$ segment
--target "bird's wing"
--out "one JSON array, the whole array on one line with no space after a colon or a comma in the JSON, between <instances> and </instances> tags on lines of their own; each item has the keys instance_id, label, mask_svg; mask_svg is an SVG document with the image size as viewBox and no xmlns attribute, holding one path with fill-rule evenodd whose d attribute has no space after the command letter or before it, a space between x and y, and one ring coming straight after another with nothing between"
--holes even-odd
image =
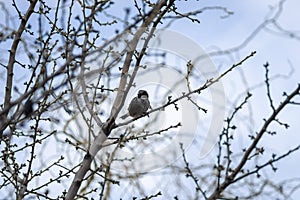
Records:
<instances>
[{"instance_id":1,"label":"bird's wing","mask_svg":"<svg viewBox=\"0 0 300 200\"><path fill-rule=\"evenodd\" d=\"M132 110L135 104L137 103L138 99L137 97L134 97L131 101L128 107L128 111Z\"/></svg>"}]
</instances>

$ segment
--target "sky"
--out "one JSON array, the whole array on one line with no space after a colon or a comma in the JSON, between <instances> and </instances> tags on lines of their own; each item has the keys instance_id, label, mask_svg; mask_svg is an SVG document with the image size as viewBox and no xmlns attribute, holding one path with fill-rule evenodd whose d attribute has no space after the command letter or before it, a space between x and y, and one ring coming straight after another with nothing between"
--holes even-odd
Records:
<instances>
[{"instance_id":1,"label":"sky","mask_svg":"<svg viewBox=\"0 0 300 200\"><path fill-rule=\"evenodd\" d=\"M299 79L300 75L300 58L299 54L300 50L300 18L298 10L300 4L298 0L287 0L280 4L278 0L263 1L259 0L243 1L236 0L226 1L217 0L207 1L198 1L192 0L188 1L177 1L179 10L183 12L197 9L197 8L221 6L234 13L226 18L226 14L220 9L209 9L198 15L200 23L195 25L187 20L182 19L175 22L168 29L178 34L183 35L186 39L194 42L208 54L217 51L223 51L237 47L244 43L246 37L254 36L238 51L234 51L228 54L224 54L210 57L215 66L221 73L254 51L258 53L224 79L222 81L226 103L226 112L230 112L234 103L241 102L245 95L245 91L250 91L253 95L249 106L246 107L246 116L250 116L254 120L245 124L250 127L242 129L236 147L237 149L247 144L247 130L256 131L264 124L262 119L267 117L271 111L268 100L266 97L266 90L265 86L260 86L264 83L265 75L263 66L267 61L269 65L271 81L271 93L277 106L283 99L282 94L285 92L289 93L300 83ZM284 153L299 144L299 135L298 130L300 130L299 115L299 108L290 105L280 116L283 121L289 123L291 127L287 131L275 125L273 129L278 130L278 134L272 137L268 136L261 142L267 146L266 152ZM300 166L298 161L300 153L298 152L276 165L280 169L275 173L271 174L272 178L279 181L300 176L298 170ZM253 34L253 31L259 27L267 19L271 19L282 8L281 15L277 18L278 25L284 29L285 33L289 31L297 35L293 39L281 31L274 25L270 23L264 28ZM123 7L128 7L131 2L127 0L121 2L120 7L113 8L112 12L119 13L123 12ZM300 199L299 191L294 194L293 199ZM191 153L196 150L190 147L189 151ZM5 51L5 47L0 47L1 51ZM8 1L1 1L8 5ZM4 12L0 14L4 17ZM180 47L183 45L178 42Z\"/></svg>"},{"instance_id":2,"label":"sky","mask_svg":"<svg viewBox=\"0 0 300 200\"><path fill-rule=\"evenodd\" d=\"M249 43L243 47L240 51L229 55L211 57L217 66L222 65L221 70L224 70L253 51L257 52L255 56L241 66L242 70L236 70L229 77L222 81L225 89L225 93L228 105L230 105L236 97L244 92L245 88L251 88L264 82L264 71L263 64L269 62L270 76L274 78L271 83L271 93L274 98L275 105L278 105L283 99L282 95L283 91L289 92L296 88L299 83L300 71L299 42L300 26L298 20L300 16L297 10L299 6L299 1L293 0L283 2L281 15L278 18L278 24L287 31L291 31L297 35L297 38L290 38L281 33L277 34L272 34L280 32L271 24L256 34ZM219 18L224 14L220 11L207 11L203 15L199 15L201 23L197 26L193 26L188 23L182 23L179 21L173 28L182 33L194 39L203 48L208 52L216 50L224 50L239 46L253 31L262 24L264 20L273 16L279 10L278 1L198 1L200 2L191 1L191 8L196 7L197 4L207 4L207 6L220 5L235 13L231 16L224 19ZM272 151L279 154L285 152L290 148L298 145L299 137L299 109L295 106L291 106L281 114L282 120L290 124L291 128L287 130L282 129L275 125L275 129L279 130L277 135L274 137L267 136L262 142L268 147L266 151ZM258 130L262 125L262 119L270 114L270 109L266 95L266 87L260 87L255 89L249 89L253 96L253 100L251 100L252 113L251 114L254 120L254 129ZM286 178L299 177L299 152L298 152L278 164L278 172L271 174L272 178L278 180L282 180ZM294 200L300 197L299 191L293 195ZM240 146L245 145L243 136L240 142ZM244 80L240 79L242 74Z\"/></svg>"}]
</instances>

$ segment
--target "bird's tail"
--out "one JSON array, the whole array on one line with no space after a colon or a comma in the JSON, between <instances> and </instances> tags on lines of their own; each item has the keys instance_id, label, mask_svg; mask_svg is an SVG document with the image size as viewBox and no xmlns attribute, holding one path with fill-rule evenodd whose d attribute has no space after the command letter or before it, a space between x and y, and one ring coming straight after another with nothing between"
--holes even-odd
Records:
<instances>
[{"instance_id":1,"label":"bird's tail","mask_svg":"<svg viewBox=\"0 0 300 200\"><path fill-rule=\"evenodd\" d=\"M125 119L130 115L128 113L124 115L120 117L120 118L124 120Z\"/></svg>"}]
</instances>

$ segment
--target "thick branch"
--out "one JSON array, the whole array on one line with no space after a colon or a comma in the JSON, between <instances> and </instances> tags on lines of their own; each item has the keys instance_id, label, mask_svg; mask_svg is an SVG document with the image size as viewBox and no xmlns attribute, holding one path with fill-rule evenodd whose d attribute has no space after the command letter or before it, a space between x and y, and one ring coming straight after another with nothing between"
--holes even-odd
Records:
<instances>
[{"instance_id":1,"label":"thick branch","mask_svg":"<svg viewBox=\"0 0 300 200\"><path fill-rule=\"evenodd\" d=\"M21 39L21 36L23 32L30 17L34 10L34 8L37 2L37 0L32 0L29 7L26 13L23 18L22 16L21 22L16 32L15 31L15 35L10 51L9 59L7 67L7 76L5 92L4 107L5 113L3 113L2 118L3 121L6 121L7 115L9 111L11 97L13 78L14 72L14 66L16 54L19 43ZM0 131L0 139L2 135L2 131Z\"/></svg>"},{"instance_id":2,"label":"thick branch","mask_svg":"<svg viewBox=\"0 0 300 200\"><path fill-rule=\"evenodd\" d=\"M141 26L138 30L129 44L129 50L127 53L122 70L121 78L120 80L118 92L111 111L110 117L102 128L102 130L93 142L90 148L89 152L85 157L80 168L76 174L68 191L66 195L66 200L74 199L80 187L84 177L90 168L91 163L96 155L102 147L103 142L105 141L107 137L110 133L114 125L116 116L120 110L124 103L126 95L125 90L126 82L130 65L134 55L134 51L136 48L140 38L144 32L146 27L150 25L158 14L161 8L166 4L167 0L161 0L155 5L150 13Z\"/></svg>"}]
</instances>

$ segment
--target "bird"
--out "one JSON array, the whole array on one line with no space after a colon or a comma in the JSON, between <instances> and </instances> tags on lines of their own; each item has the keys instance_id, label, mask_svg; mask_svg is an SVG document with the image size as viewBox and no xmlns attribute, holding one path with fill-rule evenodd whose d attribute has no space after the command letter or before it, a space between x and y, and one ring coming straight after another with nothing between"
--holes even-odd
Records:
<instances>
[{"instance_id":1,"label":"bird","mask_svg":"<svg viewBox=\"0 0 300 200\"><path fill-rule=\"evenodd\" d=\"M134 118L138 117L144 114L150 108L151 110L151 106L148 98L149 98L148 92L145 90L139 90L137 96L132 99L129 105L128 109L128 113L120 117L121 119L125 119L129 116L133 117Z\"/></svg>"},{"instance_id":2,"label":"bird","mask_svg":"<svg viewBox=\"0 0 300 200\"><path fill-rule=\"evenodd\" d=\"M23 127L25 122L24 119L31 117L34 112L33 107L34 103L33 101L29 99L30 100L27 100L23 107L22 114L24 114L24 116L23 121L20 122L20 126Z\"/></svg>"},{"instance_id":3,"label":"bird","mask_svg":"<svg viewBox=\"0 0 300 200\"><path fill-rule=\"evenodd\" d=\"M29 99L25 104L23 110L23 114L24 114L26 118L30 117L33 112L33 104L32 100Z\"/></svg>"}]
</instances>

